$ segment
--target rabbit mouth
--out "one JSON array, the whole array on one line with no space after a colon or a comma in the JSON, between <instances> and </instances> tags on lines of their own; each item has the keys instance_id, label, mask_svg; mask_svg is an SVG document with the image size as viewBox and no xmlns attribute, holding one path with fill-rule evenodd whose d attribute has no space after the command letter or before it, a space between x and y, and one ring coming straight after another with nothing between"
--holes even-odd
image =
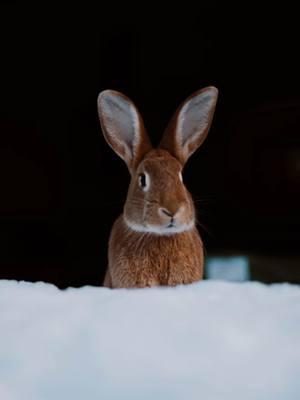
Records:
<instances>
[{"instance_id":1,"label":"rabbit mouth","mask_svg":"<svg viewBox=\"0 0 300 400\"><path fill-rule=\"evenodd\" d=\"M174 222L170 222L166 227L167 228L173 228L174 227L175 229L176 226Z\"/></svg>"},{"instance_id":2,"label":"rabbit mouth","mask_svg":"<svg viewBox=\"0 0 300 400\"><path fill-rule=\"evenodd\" d=\"M130 221L126 218L124 218L124 222L126 223L127 227L134 231L139 232L152 233L160 235L167 235L184 232L193 229L194 225L194 221L188 222L190 223L180 224L174 224L174 222L171 222L167 225L162 226L149 224L142 225Z\"/></svg>"},{"instance_id":3,"label":"rabbit mouth","mask_svg":"<svg viewBox=\"0 0 300 400\"><path fill-rule=\"evenodd\" d=\"M165 225L165 228L160 228L162 234L167 234L180 233L186 231L188 231L193 228L194 224L193 222L185 224L176 224L176 222L171 222L167 225Z\"/></svg>"}]
</instances>

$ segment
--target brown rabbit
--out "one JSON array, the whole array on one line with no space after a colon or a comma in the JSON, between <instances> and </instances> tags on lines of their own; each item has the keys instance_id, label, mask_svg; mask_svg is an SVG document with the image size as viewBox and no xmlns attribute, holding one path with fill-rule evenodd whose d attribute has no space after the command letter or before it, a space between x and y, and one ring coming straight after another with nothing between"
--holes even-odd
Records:
<instances>
[{"instance_id":1,"label":"brown rabbit","mask_svg":"<svg viewBox=\"0 0 300 400\"><path fill-rule=\"evenodd\" d=\"M114 222L109 241L109 263L103 286L114 288L130 288L185 284L201 280L203 275L203 245L195 224L195 209L191 196L182 181L182 170L188 158L203 142L206 137L213 118L218 92L215 87L207 87L191 95L177 110L166 130L158 149L153 149L145 129L141 116L132 101L121 93L111 90L102 91L98 98L98 109L102 131L107 142L126 163L131 175L131 180L123 214Z\"/></svg>"}]
</instances>

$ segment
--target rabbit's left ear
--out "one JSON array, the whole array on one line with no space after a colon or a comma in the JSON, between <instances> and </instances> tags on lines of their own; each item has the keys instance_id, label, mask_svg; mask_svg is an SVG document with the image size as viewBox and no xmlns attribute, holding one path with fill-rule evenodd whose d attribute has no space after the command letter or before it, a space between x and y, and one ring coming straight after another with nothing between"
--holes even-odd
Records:
<instances>
[{"instance_id":1,"label":"rabbit's left ear","mask_svg":"<svg viewBox=\"0 0 300 400\"><path fill-rule=\"evenodd\" d=\"M163 136L162 140L159 147L168 151L184 165L190 156L204 141L208 133L213 117L218 95L218 91L215 87L211 86L196 92L189 97L176 111Z\"/></svg>"}]
</instances>

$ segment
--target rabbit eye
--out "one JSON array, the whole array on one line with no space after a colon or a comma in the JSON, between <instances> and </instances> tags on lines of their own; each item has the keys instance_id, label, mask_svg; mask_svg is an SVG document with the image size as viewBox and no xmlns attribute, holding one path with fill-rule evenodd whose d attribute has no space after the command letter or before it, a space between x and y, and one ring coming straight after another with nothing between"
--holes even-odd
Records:
<instances>
[{"instance_id":1,"label":"rabbit eye","mask_svg":"<svg viewBox=\"0 0 300 400\"><path fill-rule=\"evenodd\" d=\"M144 190L146 190L148 184L147 179L148 181L146 174L142 173L139 176L139 183L140 187Z\"/></svg>"},{"instance_id":2,"label":"rabbit eye","mask_svg":"<svg viewBox=\"0 0 300 400\"><path fill-rule=\"evenodd\" d=\"M139 183L142 188L146 187L146 175L143 173L139 175Z\"/></svg>"}]
</instances>

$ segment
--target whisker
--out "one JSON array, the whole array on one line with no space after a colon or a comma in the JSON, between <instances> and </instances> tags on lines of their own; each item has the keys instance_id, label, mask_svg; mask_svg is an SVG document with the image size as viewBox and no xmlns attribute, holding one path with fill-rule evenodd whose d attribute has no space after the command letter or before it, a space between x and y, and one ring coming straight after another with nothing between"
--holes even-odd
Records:
<instances>
[{"instance_id":1,"label":"whisker","mask_svg":"<svg viewBox=\"0 0 300 400\"><path fill-rule=\"evenodd\" d=\"M196 216L196 225L199 225L210 237L215 239L215 235L210 231L208 227L201 222L200 222L198 218Z\"/></svg>"},{"instance_id":2,"label":"whisker","mask_svg":"<svg viewBox=\"0 0 300 400\"><path fill-rule=\"evenodd\" d=\"M197 197L192 199L194 200L192 201L197 202L215 202L218 200L214 197Z\"/></svg>"}]
</instances>

